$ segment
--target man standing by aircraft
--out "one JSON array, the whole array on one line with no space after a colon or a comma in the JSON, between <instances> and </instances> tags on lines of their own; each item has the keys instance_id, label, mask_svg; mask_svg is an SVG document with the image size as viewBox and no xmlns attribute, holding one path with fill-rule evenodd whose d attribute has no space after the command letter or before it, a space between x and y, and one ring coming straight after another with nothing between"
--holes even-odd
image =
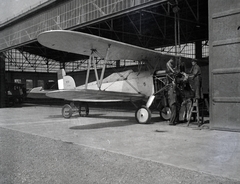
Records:
<instances>
[{"instance_id":1,"label":"man standing by aircraft","mask_svg":"<svg viewBox=\"0 0 240 184\"><path fill-rule=\"evenodd\" d=\"M193 82L192 86L194 90L195 96L196 99L200 99L202 95L201 90L201 70L199 66L198 67L197 62L196 60L192 60L192 67L190 71L189 77L190 77L191 80L192 78L192 84Z\"/></svg>"},{"instance_id":2,"label":"man standing by aircraft","mask_svg":"<svg viewBox=\"0 0 240 184\"><path fill-rule=\"evenodd\" d=\"M177 91L176 82L177 81L173 80L171 85L168 91L168 103L171 110L171 116L169 121L169 125L174 125L177 123L175 123L178 119L178 96ZM175 71L173 67L173 59L171 58L166 64L166 68L168 73L174 74L175 72Z\"/></svg>"}]
</instances>

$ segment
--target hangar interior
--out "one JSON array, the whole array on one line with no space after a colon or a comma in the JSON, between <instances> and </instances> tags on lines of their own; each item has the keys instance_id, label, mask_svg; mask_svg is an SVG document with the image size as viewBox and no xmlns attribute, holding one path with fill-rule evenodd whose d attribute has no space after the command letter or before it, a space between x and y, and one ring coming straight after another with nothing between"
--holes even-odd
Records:
<instances>
[{"instance_id":1,"label":"hangar interior","mask_svg":"<svg viewBox=\"0 0 240 184\"><path fill-rule=\"evenodd\" d=\"M64 29L84 32L119 41L147 48L157 49L161 52L170 53L176 53L175 46L181 44L178 52L184 56L201 59L208 56L208 9L207 0L200 1L198 0L188 0L168 1L164 0L158 1L149 0L113 1L92 1L94 2L76 0L68 1L54 1L50 0L19 16L9 20L1 24L1 43L0 47L2 52L6 58L6 71L55 72L61 64L67 70L72 71L85 70L86 65L85 61L86 57L68 53L65 53L44 48L36 41L36 37L39 33L47 30ZM176 43L175 37L178 37ZM177 29L177 34L174 29Z\"/></svg>"},{"instance_id":2,"label":"hangar interior","mask_svg":"<svg viewBox=\"0 0 240 184\"><path fill-rule=\"evenodd\" d=\"M10 82L17 82L25 84L28 89L44 84L49 81L56 81L56 71L63 67L69 73L75 74L78 72L82 74L86 71L88 57L80 55L58 51L46 48L40 45L37 41L37 35L43 31L52 30L72 30L91 34L147 48L156 50L162 53L175 54L208 62L209 58L209 4L208 0L103 0L95 0L91 1L85 0L50 0L43 3L40 3L24 12L19 15L2 22L0 25L1 85L1 107L5 107L5 81ZM107 69L114 68L121 69L130 66L138 66L138 61L113 61L107 65ZM209 71L207 66L203 71L207 85L204 90L209 91L209 79L208 77ZM97 67L101 68L102 64L99 60Z\"/></svg>"},{"instance_id":3,"label":"hangar interior","mask_svg":"<svg viewBox=\"0 0 240 184\"><path fill-rule=\"evenodd\" d=\"M158 1L148 0L114 1L110 0L102 1L87 1L81 0L63 1L50 0L33 8L18 16L8 20L0 25L0 44L1 54L5 63L6 79L11 82L17 81L26 84L26 79L16 80L20 79L12 76L16 74L27 73L31 76L32 72L37 73L54 73L60 68L65 68L66 72L86 71L88 57L49 49L42 46L37 42L36 38L39 33L48 30L64 29L84 32L143 47L157 50L163 53L174 54L177 52L186 57L201 59L208 59L208 4L207 0L186 0L170 1L162 0ZM120 67L132 65L137 65L136 61L120 62L112 61L107 67ZM30 88L39 85L35 79L30 86ZM98 61L98 68L101 68L101 61Z\"/></svg>"}]
</instances>

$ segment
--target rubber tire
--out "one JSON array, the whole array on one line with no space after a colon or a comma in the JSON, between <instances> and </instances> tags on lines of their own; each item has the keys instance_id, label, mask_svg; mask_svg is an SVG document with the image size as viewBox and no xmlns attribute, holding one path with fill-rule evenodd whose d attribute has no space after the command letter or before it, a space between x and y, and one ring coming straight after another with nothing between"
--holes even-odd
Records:
<instances>
[{"instance_id":1,"label":"rubber tire","mask_svg":"<svg viewBox=\"0 0 240 184\"><path fill-rule=\"evenodd\" d=\"M171 116L171 111L170 107L163 107L160 111L160 117L164 119L165 120L169 120ZM167 115L166 113L167 111Z\"/></svg>"},{"instance_id":2,"label":"rubber tire","mask_svg":"<svg viewBox=\"0 0 240 184\"><path fill-rule=\"evenodd\" d=\"M141 107L137 109L135 113L135 117L136 121L140 124L149 124L151 120L151 111L145 106L141 106Z\"/></svg>"},{"instance_id":3,"label":"rubber tire","mask_svg":"<svg viewBox=\"0 0 240 184\"><path fill-rule=\"evenodd\" d=\"M79 107L79 116L81 117L85 117L89 115L89 107L87 103L82 103L84 104L80 104Z\"/></svg>"},{"instance_id":4,"label":"rubber tire","mask_svg":"<svg viewBox=\"0 0 240 184\"><path fill-rule=\"evenodd\" d=\"M72 114L73 113L72 108L69 104L65 104L62 108L62 116L67 119L71 118ZM67 111L65 110L70 109Z\"/></svg>"}]
</instances>

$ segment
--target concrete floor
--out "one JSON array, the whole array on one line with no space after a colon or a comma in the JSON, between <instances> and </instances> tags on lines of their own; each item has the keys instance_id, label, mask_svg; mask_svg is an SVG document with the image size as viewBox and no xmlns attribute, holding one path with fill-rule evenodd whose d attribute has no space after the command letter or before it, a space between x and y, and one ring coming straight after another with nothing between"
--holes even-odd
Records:
<instances>
[{"instance_id":1,"label":"concrete floor","mask_svg":"<svg viewBox=\"0 0 240 184\"><path fill-rule=\"evenodd\" d=\"M188 127L184 124L180 124L176 126L169 126L166 121L161 121L157 113L153 113L152 124L143 125L135 123L134 111L130 110L121 110L101 109L97 108L91 109L89 117L79 117L78 114L69 119L64 119L61 115L61 106L41 106L29 105L24 107L8 108L0 109L0 127L12 130L55 140L61 140L61 141L100 150L105 150L109 152L149 161L160 163L176 167L227 178L235 180L240 182L240 133L235 132L219 131L204 129L198 129L196 125L192 124Z\"/></svg>"}]
</instances>

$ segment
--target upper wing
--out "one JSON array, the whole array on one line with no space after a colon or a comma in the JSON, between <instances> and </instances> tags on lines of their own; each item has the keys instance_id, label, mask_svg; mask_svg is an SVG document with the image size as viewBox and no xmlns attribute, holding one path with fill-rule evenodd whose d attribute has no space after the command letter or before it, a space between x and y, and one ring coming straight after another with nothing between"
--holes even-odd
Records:
<instances>
[{"instance_id":1,"label":"upper wing","mask_svg":"<svg viewBox=\"0 0 240 184\"><path fill-rule=\"evenodd\" d=\"M97 36L79 32L64 30L56 30L52 31L47 31L39 34L37 39L40 44L49 48L62 51L78 54L86 55L90 55L93 51L97 51L103 57L105 57L108 47L111 49L108 55L108 59L111 60L130 59L128 60L145 61L151 63L152 65L157 63L159 60L164 65L173 55L168 55L162 54L153 50L148 49L120 42L104 38Z\"/></svg>"},{"instance_id":2,"label":"upper wing","mask_svg":"<svg viewBox=\"0 0 240 184\"><path fill-rule=\"evenodd\" d=\"M73 90L58 90L52 91L47 93L46 96L53 98L65 99L66 100L72 101L91 102L111 102L128 101L132 101L141 100L146 97L145 96L141 94L133 93L114 92L106 91L92 90L84 89L77 89Z\"/></svg>"}]
</instances>

